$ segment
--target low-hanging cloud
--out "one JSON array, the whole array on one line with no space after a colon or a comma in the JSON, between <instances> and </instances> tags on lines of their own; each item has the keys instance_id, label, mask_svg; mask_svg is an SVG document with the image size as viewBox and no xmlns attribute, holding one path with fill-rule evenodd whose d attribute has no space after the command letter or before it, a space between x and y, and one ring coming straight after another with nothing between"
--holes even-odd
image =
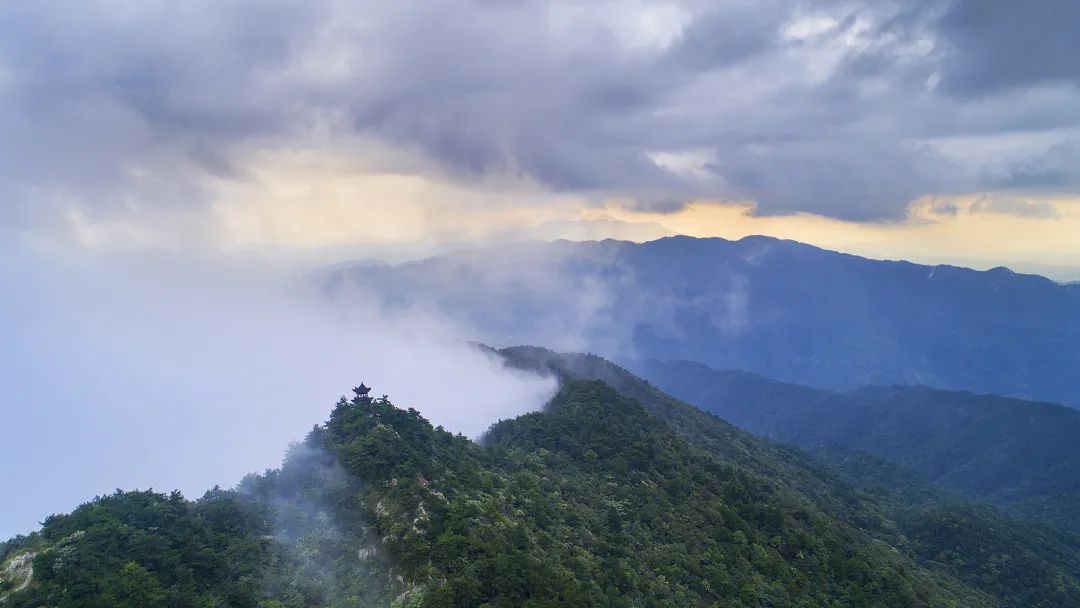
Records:
<instances>
[{"instance_id":1,"label":"low-hanging cloud","mask_svg":"<svg viewBox=\"0 0 1080 608\"><path fill-rule=\"evenodd\" d=\"M612 240L584 242L559 241L514 243L459 251L400 264L348 264L328 270L322 282L330 299L342 303L372 301L390 311L405 305L453 319L465 332L492 346L538 345L561 351L592 352L613 358L637 358L639 343L658 340L674 343L690 340L704 326L724 337L738 337L755 324L749 274L741 267L757 265L773 251L772 242L753 239L733 245L741 250L742 259L734 265L706 256L689 260L678 252L689 240L673 237L652 243L647 255L629 242ZM692 269L670 267L672 259L693 265Z\"/></svg>"},{"instance_id":2,"label":"low-hanging cloud","mask_svg":"<svg viewBox=\"0 0 1080 608\"><path fill-rule=\"evenodd\" d=\"M0 332L4 337L0 358L0 386L4 386L5 485L8 497L0 503L0 537L31 530L41 518L118 487L178 488L193 496L216 484L233 485L245 474L278 464L288 444L327 416L337 398L363 380L402 407L414 407L435 423L476 438L493 422L542 407L554 392L555 380L505 368L499 360L467 343L472 338L442 319L410 310L380 311L362 301L334 309L315 294L304 294L298 277L250 263L234 265L143 256L139 262L111 257L61 261L4 248L4 258L14 264L0 268Z\"/></svg>"}]
</instances>

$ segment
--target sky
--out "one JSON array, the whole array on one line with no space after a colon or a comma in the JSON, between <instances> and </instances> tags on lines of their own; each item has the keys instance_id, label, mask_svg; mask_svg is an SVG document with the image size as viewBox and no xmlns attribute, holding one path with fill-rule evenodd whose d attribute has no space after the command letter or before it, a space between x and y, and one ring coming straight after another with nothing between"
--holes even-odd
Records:
<instances>
[{"instance_id":1,"label":"sky","mask_svg":"<svg viewBox=\"0 0 1080 608\"><path fill-rule=\"evenodd\" d=\"M0 412L7 453L47 453L49 457L5 485L31 484L14 513L11 499L0 500L0 536L34 525L30 514L70 507L87 494L141 484L194 490L272 464L302 424L314 424L363 367L381 363L358 343L412 346L391 360L431 370L431 376L506 380L477 417L446 415L447 425L472 434L502 412L491 404L540 400L546 385L534 378L505 377L484 358L458 352L463 331L417 310L394 320L329 312L284 287L317 267L362 258L405 259L463 246L528 239L650 239L672 234L728 237L767 234L874 257L985 267L1004 265L1062 280L1080 280L1080 39L1080 4L1072 0L817 0L428 0L411 4L358 0L78 0L0 3L0 303L5 394ZM173 467L194 473L157 476L159 437L182 442L193 456ZM264 434L226 444L259 401L275 413L263 417ZM421 401L407 374L382 366L389 388ZM221 451L196 456L209 441Z\"/></svg>"},{"instance_id":2,"label":"sky","mask_svg":"<svg viewBox=\"0 0 1080 608\"><path fill-rule=\"evenodd\" d=\"M393 255L488 239L609 236L641 239L668 233L730 236L766 232L870 255L1055 267L1080 266L1075 235L1080 222L1080 44L1074 34L1080 6L1070 0L838 1L698 0L436 0L404 6L363 0L59 1L44 3L11 2L0 7L0 192L5 237L43 247L74 243L93 248L261 252L323 260L380 252Z\"/></svg>"}]
</instances>

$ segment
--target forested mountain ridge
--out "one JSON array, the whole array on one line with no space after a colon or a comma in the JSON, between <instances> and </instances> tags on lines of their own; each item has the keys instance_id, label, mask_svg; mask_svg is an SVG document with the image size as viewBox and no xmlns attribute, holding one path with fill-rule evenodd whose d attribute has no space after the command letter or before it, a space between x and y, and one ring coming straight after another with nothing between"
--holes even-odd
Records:
<instances>
[{"instance_id":1,"label":"forested mountain ridge","mask_svg":"<svg viewBox=\"0 0 1080 608\"><path fill-rule=\"evenodd\" d=\"M325 426L316 429L280 471L246 482L241 493L215 493L195 503L148 493L119 494L98 500L69 515L49 518L41 537L53 544L33 558L38 575L28 590L11 596L11 606L321 605L522 606L709 606L722 599L735 606L859 605L906 606L995 605L987 596L923 569L809 507L786 499L769 483L720 464L683 440L636 404L599 383L570 382L546 411L496 425L484 447L432 427L415 412L396 409L388 402L340 403ZM317 490L338 465L345 473L344 483ZM195 540L204 530L221 532L227 541ZM220 569L215 578L201 578L197 565ZM333 458L310 457L321 449ZM241 556L239 572L229 564Z\"/></svg>"},{"instance_id":2,"label":"forested mountain ridge","mask_svg":"<svg viewBox=\"0 0 1080 608\"><path fill-rule=\"evenodd\" d=\"M1075 550L1048 537L1023 538L1026 528L979 508L935 500L930 507L910 507L834 478L797 451L752 436L666 395L603 359L582 357L573 373L563 362L574 359L536 348L503 351L518 366L543 364L563 377L562 389L545 410L497 423L480 444L433 426L414 410L401 410L385 399L341 399L327 420L290 451L282 468L246 479L236 491L214 491L198 501L147 492L119 493L91 501L71 514L49 517L40 533L13 541L0 551L0 563L32 553L35 574L29 587L8 597L12 607L235 606L251 608L377 606L545 607L550 606L1048 606L1080 603ZM586 375L605 376L610 386Z\"/></svg>"},{"instance_id":3,"label":"forested mountain ridge","mask_svg":"<svg viewBox=\"0 0 1080 608\"><path fill-rule=\"evenodd\" d=\"M970 497L992 503L1024 516L1040 519L1080 532L1075 516L1080 500L1080 453L1076 441L1080 434L1080 411L1055 404L915 386L868 387L848 392L830 391L778 382L745 372L716 370L692 361L627 361L628 366L660 387L749 431L812 450L834 446L870 453L915 471L930 481Z\"/></svg>"},{"instance_id":4,"label":"forested mountain ridge","mask_svg":"<svg viewBox=\"0 0 1080 608\"><path fill-rule=\"evenodd\" d=\"M478 338L490 344L559 343L613 357L632 353L641 358L694 360L722 369L740 369L799 384L841 389L880 384L919 384L1080 405L1080 291L1039 276L1020 274L1001 268L979 271L951 266L868 259L768 237L749 237L734 241L679 236L640 244L620 241L532 243L453 253L407 264L337 268L325 282L330 294L348 300L356 289L377 294L391 310L410 305L433 309L464 324Z\"/></svg>"},{"instance_id":5,"label":"forested mountain ridge","mask_svg":"<svg viewBox=\"0 0 1080 608\"><path fill-rule=\"evenodd\" d=\"M702 447L721 460L752 471L819 506L831 515L935 568L942 568L1016 605L1053 605L1072 603L1080 570L1080 539L1076 535L1019 521L945 491L906 469L867 454L844 451L816 452L822 460L815 462L802 453L766 439L760 438L675 398L614 363L594 355L558 353L538 347L511 347L498 351L513 366L552 373L563 379L597 379L636 399L658 417L666 421L686 439ZM770 382L752 374L734 373L738 377L802 391L805 387Z\"/></svg>"}]
</instances>

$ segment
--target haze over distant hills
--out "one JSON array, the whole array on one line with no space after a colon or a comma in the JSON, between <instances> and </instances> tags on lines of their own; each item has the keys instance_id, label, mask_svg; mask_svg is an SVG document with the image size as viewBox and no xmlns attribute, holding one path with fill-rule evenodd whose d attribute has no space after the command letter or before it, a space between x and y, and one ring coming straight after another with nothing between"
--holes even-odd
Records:
<instances>
[{"instance_id":1,"label":"haze over distant hills","mask_svg":"<svg viewBox=\"0 0 1080 608\"><path fill-rule=\"evenodd\" d=\"M828 388L845 389L874 384L919 384L1080 405L1080 295L1080 288L998 267L987 271L868 259L759 235L734 241L679 236L639 244L619 241L535 243L465 251L399 265L355 266L332 271L328 291L338 298L360 297L353 291L376 293L387 307L414 306L433 309L470 327L480 339L493 344L540 343L622 357L695 360L716 368L749 370L783 381Z\"/></svg>"}]
</instances>

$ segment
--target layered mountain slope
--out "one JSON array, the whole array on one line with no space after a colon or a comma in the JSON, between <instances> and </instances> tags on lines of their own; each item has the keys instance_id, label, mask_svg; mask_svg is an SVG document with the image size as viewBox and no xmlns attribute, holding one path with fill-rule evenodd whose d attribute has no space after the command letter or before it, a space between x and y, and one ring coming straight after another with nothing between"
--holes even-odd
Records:
<instances>
[{"instance_id":1,"label":"layered mountain slope","mask_svg":"<svg viewBox=\"0 0 1080 608\"><path fill-rule=\"evenodd\" d=\"M905 468L865 453L834 449L816 452L822 459L815 463L802 453L755 436L671 396L619 366L594 355L557 353L537 347L512 347L499 351L513 366L545 371L566 379L598 379L639 400L651 413L666 421L687 440L700 446L723 462L730 462L756 473L867 534L902 551L934 570L944 571L1016 605L1051 605L1072 601L1080 571L1080 539L1076 535L1016 520L988 507L964 500ZM829 392L765 381L767 385L810 393ZM746 380L764 380L750 374L735 374Z\"/></svg>"},{"instance_id":2,"label":"layered mountain slope","mask_svg":"<svg viewBox=\"0 0 1080 608\"><path fill-rule=\"evenodd\" d=\"M313 606L543 607L552 606L1004 606L1075 605L1080 599L1073 546L1035 534L1025 540L1025 528L979 508L936 500L915 508L845 483L793 450L752 436L663 393L598 357L567 357L533 348L504 352L517 366L542 366L562 376L563 388L545 410L496 424L481 444L433 427L414 410L400 410L387 400L341 399L327 421L291 450L281 469L247 479L236 492L214 491L197 502L146 492L120 493L91 502L69 515L49 517L41 533L7 544L0 560L33 553L33 582L7 599L10 606L232 606L270 608Z\"/></svg>"},{"instance_id":3,"label":"layered mountain slope","mask_svg":"<svg viewBox=\"0 0 1080 608\"><path fill-rule=\"evenodd\" d=\"M1014 273L1002 267L986 271L867 259L767 237L748 237L738 241L673 237L641 244L615 241L518 245L451 254L412 263L388 266L358 266L335 270L328 282L330 292L348 300L355 288L377 294L390 307L415 306L431 308L474 329L476 337L493 344L554 343L611 356L633 353L642 358L695 360L717 368L750 370L774 379L843 390L871 384L921 384L1080 405L1080 292L1042 277Z\"/></svg>"},{"instance_id":4,"label":"layered mountain slope","mask_svg":"<svg viewBox=\"0 0 1080 608\"><path fill-rule=\"evenodd\" d=\"M149 493L121 494L97 500L70 515L47 520L33 563L40 574L28 589L10 596L11 606L119 606L214 605L214 601L236 606L378 605L461 606L710 606L722 601L733 606L871 605L890 606L994 606L988 595L926 570L809 505L796 502L770 482L723 464L687 442L636 403L598 382L570 382L546 411L495 425L485 447L434 428L413 410L403 411L385 401L340 403L327 424L315 430L279 472L246 481L243 493L209 497L195 503ZM296 572L315 571L316 592L298 586Z\"/></svg>"},{"instance_id":5,"label":"layered mountain slope","mask_svg":"<svg viewBox=\"0 0 1080 608\"><path fill-rule=\"evenodd\" d=\"M1080 412L1059 405L921 387L870 387L842 393L777 382L744 372L718 371L698 363L678 361L640 361L627 364L660 387L747 430L809 449L837 446L870 453L913 470L929 480L970 497L997 504L1015 512L1080 531L1074 515L1080 503Z\"/></svg>"}]
</instances>

